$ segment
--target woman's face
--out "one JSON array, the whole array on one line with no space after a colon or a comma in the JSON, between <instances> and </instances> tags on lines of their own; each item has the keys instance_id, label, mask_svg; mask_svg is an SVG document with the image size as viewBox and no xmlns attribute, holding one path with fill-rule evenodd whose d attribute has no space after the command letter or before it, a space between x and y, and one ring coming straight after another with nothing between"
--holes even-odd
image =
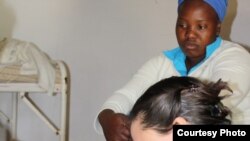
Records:
<instances>
[{"instance_id":1,"label":"woman's face","mask_svg":"<svg viewBox=\"0 0 250 141\"><path fill-rule=\"evenodd\" d=\"M179 12L176 25L176 32L177 40L181 48L187 57L190 58L199 59L204 58L206 51L206 46L215 41L217 35L219 34L220 30L220 23L219 21L216 13L211 6L202 1L198 0L193 0L191 1L187 1L182 4L179 10Z\"/></svg>"},{"instance_id":2,"label":"woman's face","mask_svg":"<svg viewBox=\"0 0 250 141\"><path fill-rule=\"evenodd\" d=\"M133 140L134 141L171 141L173 140L172 135L172 130L170 131L166 134L161 134L154 129L152 128L143 128L143 124L140 123L142 122L141 118L137 118L134 120L133 121L131 125L131 136Z\"/></svg>"}]
</instances>

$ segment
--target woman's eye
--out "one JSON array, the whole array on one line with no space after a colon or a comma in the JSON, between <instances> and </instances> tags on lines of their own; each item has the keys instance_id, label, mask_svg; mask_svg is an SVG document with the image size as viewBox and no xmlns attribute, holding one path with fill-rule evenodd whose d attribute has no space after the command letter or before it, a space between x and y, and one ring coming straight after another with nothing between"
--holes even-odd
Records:
<instances>
[{"instance_id":1,"label":"woman's eye","mask_svg":"<svg viewBox=\"0 0 250 141\"><path fill-rule=\"evenodd\" d=\"M187 28L187 25L185 24L179 24L177 25L181 28Z\"/></svg>"},{"instance_id":2,"label":"woman's eye","mask_svg":"<svg viewBox=\"0 0 250 141\"><path fill-rule=\"evenodd\" d=\"M200 25L196 28L199 30L204 30L208 27L204 25Z\"/></svg>"}]
</instances>

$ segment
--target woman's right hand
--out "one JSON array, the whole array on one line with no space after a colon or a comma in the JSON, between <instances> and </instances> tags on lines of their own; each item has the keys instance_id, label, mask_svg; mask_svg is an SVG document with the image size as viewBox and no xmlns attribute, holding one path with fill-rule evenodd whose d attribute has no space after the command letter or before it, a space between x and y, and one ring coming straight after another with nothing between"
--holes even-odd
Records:
<instances>
[{"instance_id":1,"label":"woman's right hand","mask_svg":"<svg viewBox=\"0 0 250 141\"><path fill-rule=\"evenodd\" d=\"M119 113L115 113L111 110L110 109L106 109L101 112L98 117L100 123L103 129L103 132L106 139L106 141L129 141L131 140L130 131L130 123L129 119L126 115Z\"/></svg>"}]
</instances>

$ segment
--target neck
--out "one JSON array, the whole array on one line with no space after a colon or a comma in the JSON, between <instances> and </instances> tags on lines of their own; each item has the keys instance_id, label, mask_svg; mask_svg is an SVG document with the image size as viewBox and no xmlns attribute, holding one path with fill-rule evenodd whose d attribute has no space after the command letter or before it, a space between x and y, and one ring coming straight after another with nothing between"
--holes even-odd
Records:
<instances>
[{"instance_id":1,"label":"neck","mask_svg":"<svg viewBox=\"0 0 250 141\"><path fill-rule=\"evenodd\" d=\"M196 58L189 58L187 57L185 61L187 71L188 73L190 69L202 61L205 57L205 54L204 56Z\"/></svg>"}]
</instances>

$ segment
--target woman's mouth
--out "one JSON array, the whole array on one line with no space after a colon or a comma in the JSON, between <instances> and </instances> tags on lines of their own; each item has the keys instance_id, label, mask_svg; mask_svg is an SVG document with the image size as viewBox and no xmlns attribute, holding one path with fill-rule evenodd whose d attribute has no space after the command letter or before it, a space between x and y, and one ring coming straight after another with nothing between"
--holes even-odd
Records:
<instances>
[{"instance_id":1,"label":"woman's mouth","mask_svg":"<svg viewBox=\"0 0 250 141\"><path fill-rule=\"evenodd\" d=\"M190 43L185 43L183 47L188 50L193 50L198 48L200 46L196 45L198 44L192 43L188 42Z\"/></svg>"}]
</instances>

